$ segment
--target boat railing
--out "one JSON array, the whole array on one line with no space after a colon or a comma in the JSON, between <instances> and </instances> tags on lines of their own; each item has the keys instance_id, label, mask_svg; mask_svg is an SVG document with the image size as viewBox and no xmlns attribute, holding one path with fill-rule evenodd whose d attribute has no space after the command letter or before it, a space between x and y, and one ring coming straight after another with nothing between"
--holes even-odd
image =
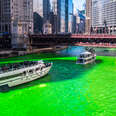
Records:
<instances>
[{"instance_id":1,"label":"boat railing","mask_svg":"<svg viewBox=\"0 0 116 116\"><path fill-rule=\"evenodd\" d=\"M13 68L8 68L8 70L6 70L0 69L0 74L5 73L12 71L19 70L17 69L27 68L31 66L35 66L37 64L32 64L28 65L22 65L16 68L12 67Z\"/></svg>"}]
</instances>

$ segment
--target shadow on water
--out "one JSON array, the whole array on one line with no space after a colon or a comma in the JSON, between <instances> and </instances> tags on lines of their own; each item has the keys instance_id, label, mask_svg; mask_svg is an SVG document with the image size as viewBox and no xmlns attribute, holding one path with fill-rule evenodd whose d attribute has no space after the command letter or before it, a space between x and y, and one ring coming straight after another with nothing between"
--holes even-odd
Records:
<instances>
[{"instance_id":1,"label":"shadow on water","mask_svg":"<svg viewBox=\"0 0 116 116\"><path fill-rule=\"evenodd\" d=\"M97 64L101 64L103 61L99 59L100 60L96 60L95 63Z\"/></svg>"},{"instance_id":2,"label":"shadow on water","mask_svg":"<svg viewBox=\"0 0 116 116\"><path fill-rule=\"evenodd\" d=\"M96 62L90 64L84 65L80 65L75 63L75 61L53 61L53 65L54 64L51 70L48 74L49 75L47 75L42 78L35 80L31 82L27 83L11 88L11 90L21 89L34 86L47 83L51 83L56 82L54 83L58 82L70 80L76 78L83 78L86 73L87 75L88 71L89 71L96 67L98 65L102 63L102 60L96 60Z\"/></svg>"}]
</instances>

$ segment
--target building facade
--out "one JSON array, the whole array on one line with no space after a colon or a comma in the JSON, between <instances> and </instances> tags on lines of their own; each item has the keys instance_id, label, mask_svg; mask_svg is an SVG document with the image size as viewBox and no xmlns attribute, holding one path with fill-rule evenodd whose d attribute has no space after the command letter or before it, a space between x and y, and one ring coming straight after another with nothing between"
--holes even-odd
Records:
<instances>
[{"instance_id":1,"label":"building facade","mask_svg":"<svg viewBox=\"0 0 116 116\"><path fill-rule=\"evenodd\" d=\"M71 0L67 0L68 2L68 31L69 33L73 33L72 29L73 21L73 17L74 11L73 13L74 8L73 1Z\"/></svg>"},{"instance_id":2,"label":"building facade","mask_svg":"<svg viewBox=\"0 0 116 116\"><path fill-rule=\"evenodd\" d=\"M80 23L78 23L78 33L82 33L81 34L85 33L85 21L86 23L85 14L85 10L78 10L78 16L80 19Z\"/></svg>"},{"instance_id":3,"label":"building facade","mask_svg":"<svg viewBox=\"0 0 116 116\"><path fill-rule=\"evenodd\" d=\"M73 10L73 4L72 0L34 0L34 11L35 13L33 14L38 13L38 15L39 15L38 17L40 16L43 22L41 23L42 22L38 19L38 20L38 23L45 24L49 21L51 23L52 27L52 33L64 33L71 32L72 24L73 18L72 20ZM35 27L38 27L35 25L34 28L34 30L37 32L36 30L40 30L36 28ZM37 18L34 14L35 18L33 19ZM34 24L36 24L35 22L35 20L34 21ZM44 28L42 28L43 30L44 32Z\"/></svg>"},{"instance_id":4,"label":"building facade","mask_svg":"<svg viewBox=\"0 0 116 116\"><path fill-rule=\"evenodd\" d=\"M73 16L73 22L72 29L72 33L84 34L85 32L85 10L78 10L78 8L76 13L75 11L75 14Z\"/></svg>"},{"instance_id":5,"label":"building facade","mask_svg":"<svg viewBox=\"0 0 116 116\"><path fill-rule=\"evenodd\" d=\"M92 0L86 0L86 24L85 28L86 26L85 32L88 34L90 34L91 30L91 24L92 26L91 21L92 16L91 18L92 11L91 13L92 9Z\"/></svg>"},{"instance_id":6,"label":"building facade","mask_svg":"<svg viewBox=\"0 0 116 116\"><path fill-rule=\"evenodd\" d=\"M25 46L24 42L25 44L25 36L29 34L29 33L33 33L33 0L20 0L22 1L16 0L0 0L0 33L6 33L6 32L11 35L12 41L12 47L16 48L20 47L24 47Z\"/></svg>"},{"instance_id":7,"label":"building facade","mask_svg":"<svg viewBox=\"0 0 116 116\"><path fill-rule=\"evenodd\" d=\"M60 10L59 8L60 12L61 16L60 14L60 21L59 19L60 23L60 32L62 33L66 31L65 28L66 30L66 1L65 0L61 0L60 3Z\"/></svg>"},{"instance_id":8,"label":"building facade","mask_svg":"<svg viewBox=\"0 0 116 116\"><path fill-rule=\"evenodd\" d=\"M73 15L72 18L72 24L71 33L73 33L73 34L77 32L77 15Z\"/></svg>"},{"instance_id":9,"label":"building facade","mask_svg":"<svg viewBox=\"0 0 116 116\"><path fill-rule=\"evenodd\" d=\"M43 29L43 34L52 34L52 23L51 25L49 21L48 20L45 24L44 22Z\"/></svg>"},{"instance_id":10,"label":"building facade","mask_svg":"<svg viewBox=\"0 0 116 116\"><path fill-rule=\"evenodd\" d=\"M39 34L37 33L42 34L43 32L43 18L36 12L33 13L34 27L33 25L34 29L33 28L35 35L36 33Z\"/></svg>"},{"instance_id":11,"label":"building facade","mask_svg":"<svg viewBox=\"0 0 116 116\"><path fill-rule=\"evenodd\" d=\"M51 2L52 10L55 16L56 16L56 20L53 21L55 21L56 33L64 33L71 32L71 25L72 21L73 9L73 4L72 0L51 0Z\"/></svg>"},{"instance_id":12,"label":"building facade","mask_svg":"<svg viewBox=\"0 0 116 116\"><path fill-rule=\"evenodd\" d=\"M43 23L47 23L45 22L49 19L50 7L50 0L33 0L34 4L34 12L38 13L41 17L42 19L43 17Z\"/></svg>"},{"instance_id":13,"label":"building facade","mask_svg":"<svg viewBox=\"0 0 116 116\"><path fill-rule=\"evenodd\" d=\"M11 13L11 7L10 9L11 4L10 0L0 0L0 33L6 32L11 33L11 19L10 21Z\"/></svg>"},{"instance_id":14,"label":"building facade","mask_svg":"<svg viewBox=\"0 0 116 116\"><path fill-rule=\"evenodd\" d=\"M92 31L98 33L103 33L116 34L116 0L100 0L102 1L98 0L92 0Z\"/></svg>"},{"instance_id":15,"label":"building facade","mask_svg":"<svg viewBox=\"0 0 116 116\"><path fill-rule=\"evenodd\" d=\"M43 27L49 19L50 15L50 0L33 0L34 4L34 20L35 18L34 23L34 32L39 33L43 33L44 29L44 27ZM37 22L40 27L37 27L36 23L37 25ZM35 16L37 15L38 13L38 16ZM35 14L36 12L36 15Z\"/></svg>"},{"instance_id":16,"label":"building facade","mask_svg":"<svg viewBox=\"0 0 116 116\"><path fill-rule=\"evenodd\" d=\"M61 32L61 19L60 20L61 12L61 0L51 0L51 8L53 12L54 16L54 27L53 27L55 31L54 32L54 33L58 33ZM62 26L63 28L64 26L65 25ZM63 24L63 19L62 22ZM63 12L65 12L64 10ZM64 2L64 1L63 0L63 2ZM62 6L62 8L63 8L63 7ZM63 15L63 17L64 17L64 16Z\"/></svg>"}]
</instances>

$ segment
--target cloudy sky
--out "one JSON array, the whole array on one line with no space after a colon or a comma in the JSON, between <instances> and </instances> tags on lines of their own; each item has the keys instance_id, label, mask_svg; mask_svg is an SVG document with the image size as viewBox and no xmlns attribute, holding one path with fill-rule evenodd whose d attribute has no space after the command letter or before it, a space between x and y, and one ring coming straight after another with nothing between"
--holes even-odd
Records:
<instances>
[{"instance_id":1,"label":"cloudy sky","mask_svg":"<svg viewBox=\"0 0 116 116\"><path fill-rule=\"evenodd\" d=\"M77 8L81 10L83 9L83 5L85 2L85 0L73 0L74 4L75 12ZM34 0L34 7L36 7L38 2L40 1L38 0Z\"/></svg>"},{"instance_id":2,"label":"cloudy sky","mask_svg":"<svg viewBox=\"0 0 116 116\"><path fill-rule=\"evenodd\" d=\"M73 0L75 9L77 9L77 8L81 10L83 9L83 5L85 2L85 0Z\"/></svg>"}]
</instances>

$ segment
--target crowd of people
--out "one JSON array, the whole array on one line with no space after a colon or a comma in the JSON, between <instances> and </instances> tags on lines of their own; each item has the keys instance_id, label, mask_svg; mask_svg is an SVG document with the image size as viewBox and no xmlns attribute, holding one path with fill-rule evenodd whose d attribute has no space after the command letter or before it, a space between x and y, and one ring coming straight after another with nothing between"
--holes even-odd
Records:
<instances>
[{"instance_id":1,"label":"crowd of people","mask_svg":"<svg viewBox=\"0 0 116 116\"><path fill-rule=\"evenodd\" d=\"M26 67L33 65L36 65L38 63L35 61L25 61L23 62L11 64L6 64L0 67L0 72L3 73L1 72L6 72L10 70L13 70L14 68L14 70L19 68Z\"/></svg>"}]
</instances>

